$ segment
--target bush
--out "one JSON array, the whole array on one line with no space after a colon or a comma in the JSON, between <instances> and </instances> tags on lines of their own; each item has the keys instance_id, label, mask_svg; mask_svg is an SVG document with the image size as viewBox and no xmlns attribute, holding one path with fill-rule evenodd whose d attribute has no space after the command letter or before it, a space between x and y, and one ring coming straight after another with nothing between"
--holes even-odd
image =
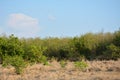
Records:
<instances>
[{"instance_id":1,"label":"bush","mask_svg":"<svg viewBox=\"0 0 120 80\"><path fill-rule=\"evenodd\" d=\"M44 65L48 65L47 57L43 55L40 60L42 64L43 63Z\"/></svg>"},{"instance_id":2,"label":"bush","mask_svg":"<svg viewBox=\"0 0 120 80\"><path fill-rule=\"evenodd\" d=\"M72 40L69 38L47 38L42 41L44 41L43 45L47 47L46 51L43 53L45 53L45 57L46 56L50 59L53 57L57 59L59 61L63 59L68 59L69 50L70 50L69 46L69 42Z\"/></svg>"},{"instance_id":3,"label":"bush","mask_svg":"<svg viewBox=\"0 0 120 80\"><path fill-rule=\"evenodd\" d=\"M103 53L106 49L106 45L107 47L111 42L112 44L112 42L114 38L113 34L109 33L100 33L96 34L90 33L86 33L88 34L83 35L80 37L76 37L73 39L73 43L75 44L72 44L76 47L74 48L76 52L77 52L81 55L79 56L84 56L86 59L91 60L96 59L97 56L103 55Z\"/></svg>"},{"instance_id":4,"label":"bush","mask_svg":"<svg viewBox=\"0 0 120 80\"><path fill-rule=\"evenodd\" d=\"M65 67L67 64L68 63L64 60L61 60L60 63L61 67L64 68L65 68Z\"/></svg>"},{"instance_id":5,"label":"bush","mask_svg":"<svg viewBox=\"0 0 120 80\"><path fill-rule=\"evenodd\" d=\"M93 55L90 53L94 51L91 50L94 50L96 47L96 43L94 43L98 41L95 41L95 36L93 34L89 33L85 35L82 35L79 39L79 36L77 39L77 37L73 39L76 51L80 54L80 58L81 56L85 56L85 58L89 59L89 56Z\"/></svg>"},{"instance_id":6,"label":"bush","mask_svg":"<svg viewBox=\"0 0 120 80\"><path fill-rule=\"evenodd\" d=\"M13 36L15 35L10 35L12 36L9 36L7 44L7 48L6 46L7 50L7 55L14 56L14 55L18 55L23 56L24 50L23 51L23 46L19 39L16 37Z\"/></svg>"},{"instance_id":7,"label":"bush","mask_svg":"<svg viewBox=\"0 0 120 80\"><path fill-rule=\"evenodd\" d=\"M45 56L43 54L46 49L47 48L39 46L33 45L29 45L25 47L24 59L30 61L30 62L34 62L37 63L42 61L43 59L44 61L47 60Z\"/></svg>"},{"instance_id":8,"label":"bush","mask_svg":"<svg viewBox=\"0 0 120 80\"><path fill-rule=\"evenodd\" d=\"M113 41L113 42L116 46L120 47L120 29L114 33L115 37Z\"/></svg>"},{"instance_id":9,"label":"bush","mask_svg":"<svg viewBox=\"0 0 120 80\"><path fill-rule=\"evenodd\" d=\"M21 74L23 71L23 70L27 65L27 64L23 59L21 56L12 56L14 57L10 56L6 55L7 56L4 56L3 66L5 66L5 67L10 65L14 67L16 71L17 74Z\"/></svg>"},{"instance_id":10,"label":"bush","mask_svg":"<svg viewBox=\"0 0 120 80\"><path fill-rule=\"evenodd\" d=\"M88 66L86 62L82 61L77 61L75 62L74 63L75 67L80 70L82 71L86 69Z\"/></svg>"},{"instance_id":11,"label":"bush","mask_svg":"<svg viewBox=\"0 0 120 80\"><path fill-rule=\"evenodd\" d=\"M115 46L114 44L111 44L107 46L107 49L104 53L105 59L112 59L116 60L116 59L120 58L120 47Z\"/></svg>"},{"instance_id":12,"label":"bush","mask_svg":"<svg viewBox=\"0 0 120 80\"><path fill-rule=\"evenodd\" d=\"M0 54L1 62L3 62L3 56L7 55L11 56L20 55L18 56L23 56L24 51L23 48L21 41L16 37L12 34L13 35L11 35L8 37L2 36L4 37L0 37Z\"/></svg>"},{"instance_id":13,"label":"bush","mask_svg":"<svg viewBox=\"0 0 120 80\"><path fill-rule=\"evenodd\" d=\"M48 64L47 60L49 60L53 58L53 57L57 60L59 61L64 60L79 61L83 60L84 59L92 60L95 59L99 59L99 57L102 59L116 59L120 58L120 30L119 30L114 33L102 33L104 32L94 34L92 33L88 33L79 37L69 38L53 38L51 37L42 39L38 38L30 38L26 39L24 38L20 39L14 36L13 34L8 37L4 36L0 36L0 63L3 63L4 59L5 60L4 58L6 55L10 57L14 56L18 56L22 58L26 61L35 63L39 63ZM62 65L64 65L64 62L62 61L61 64Z\"/></svg>"}]
</instances>

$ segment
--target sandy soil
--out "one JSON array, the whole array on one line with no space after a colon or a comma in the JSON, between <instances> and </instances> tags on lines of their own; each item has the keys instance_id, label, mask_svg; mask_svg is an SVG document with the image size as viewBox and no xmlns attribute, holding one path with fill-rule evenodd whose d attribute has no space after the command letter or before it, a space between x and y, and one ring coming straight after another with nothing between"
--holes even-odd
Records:
<instances>
[{"instance_id":1,"label":"sandy soil","mask_svg":"<svg viewBox=\"0 0 120 80\"><path fill-rule=\"evenodd\" d=\"M87 61L88 65L89 65L87 69L83 71L81 71L75 68L74 64L72 63L74 62L67 62L67 64L65 68L62 68L58 62L54 61L50 63L50 65L45 66L41 64L35 64L31 66L29 66L25 69L23 74L19 75L16 74L14 69L13 67L3 68L4 67L0 66L0 80L120 80L120 60L116 61L112 61L113 60L109 61Z\"/></svg>"}]
</instances>

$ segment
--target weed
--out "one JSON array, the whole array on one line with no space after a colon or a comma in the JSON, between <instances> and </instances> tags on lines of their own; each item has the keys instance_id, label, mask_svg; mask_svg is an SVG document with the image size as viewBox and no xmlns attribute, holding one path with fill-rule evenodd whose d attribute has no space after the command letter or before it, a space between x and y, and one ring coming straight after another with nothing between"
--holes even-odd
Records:
<instances>
[{"instance_id":1,"label":"weed","mask_svg":"<svg viewBox=\"0 0 120 80\"><path fill-rule=\"evenodd\" d=\"M86 69L88 66L86 62L82 61L77 61L75 62L74 63L75 67L80 70L82 71Z\"/></svg>"},{"instance_id":2,"label":"weed","mask_svg":"<svg viewBox=\"0 0 120 80\"><path fill-rule=\"evenodd\" d=\"M43 65L48 65L47 57L43 55L41 58L41 63L45 64Z\"/></svg>"},{"instance_id":3,"label":"weed","mask_svg":"<svg viewBox=\"0 0 120 80\"><path fill-rule=\"evenodd\" d=\"M65 68L65 67L67 64L65 60L61 60L60 63L61 67L64 68Z\"/></svg>"}]
</instances>

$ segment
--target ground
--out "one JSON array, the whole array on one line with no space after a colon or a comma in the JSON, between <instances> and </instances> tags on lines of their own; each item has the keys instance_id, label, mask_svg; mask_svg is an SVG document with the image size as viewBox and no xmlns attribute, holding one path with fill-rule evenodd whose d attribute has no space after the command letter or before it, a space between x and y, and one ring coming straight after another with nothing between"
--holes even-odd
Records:
<instances>
[{"instance_id":1,"label":"ground","mask_svg":"<svg viewBox=\"0 0 120 80\"><path fill-rule=\"evenodd\" d=\"M120 60L116 61L111 60L109 61L87 61L88 65L87 69L83 71L78 70L80 69L75 68L74 63L68 61L65 67L66 68L62 68L60 64L58 63L60 62L54 61L50 62L49 65L37 64L31 65L33 66L28 66L21 75L19 75L15 73L15 69L12 67L5 68L1 66L0 67L0 80L120 80Z\"/></svg>"}]
</instances>

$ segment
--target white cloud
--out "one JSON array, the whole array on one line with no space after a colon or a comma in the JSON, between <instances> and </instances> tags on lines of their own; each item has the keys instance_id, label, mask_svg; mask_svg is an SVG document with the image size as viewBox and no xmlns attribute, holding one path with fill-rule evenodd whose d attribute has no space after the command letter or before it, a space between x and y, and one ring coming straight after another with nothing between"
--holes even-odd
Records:
<instances>
[{"instance_id":1,"label":"white cloud","mask_svg":"<svg viewBox=\"0 0 120 80\"><path fill-rule=\"evenodd\" d=\"M36 36L40 29L39 28L39 21L36 19L24 14L20 13L15 14L14 12L14 14L10 14L7 22L7 26L11 29L12 29L13 33L17 34L18 36L25 37L32 37Z\"/></svg>"},{"instance_id":2,"label":"white cloud","mask_svg":"<svg viewBox=\"0 0 120 80\"><path fill-rule=\"evenodd\" d=\"M48 19L52 21L56 20L56 17L54 15L50 15L49 13L48 18Z\"/></svg>"}]
</instances>

